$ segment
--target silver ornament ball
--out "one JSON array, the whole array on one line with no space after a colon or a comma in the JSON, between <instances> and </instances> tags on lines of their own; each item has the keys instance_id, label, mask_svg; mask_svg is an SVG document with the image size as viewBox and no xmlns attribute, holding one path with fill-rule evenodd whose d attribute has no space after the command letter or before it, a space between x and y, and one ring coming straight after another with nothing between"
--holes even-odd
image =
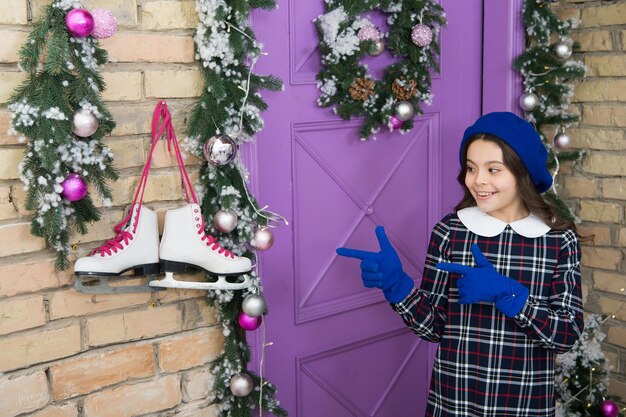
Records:
<instances>
[{"instance_id":1,"label":"silver ornament ball","mask_svg":"<svg viewBox=\"0 0 626 417\"><path fill-rule=\"evenodd\" d=\"M525 93L520 96L519 101L520 108L525 111L531 111L535 109L539 103L539 97L532 93Z\"/></svg>"},{"instance_id":2,"label":"silver ornament ball","mask_svg":"<svg viewBox=\"0 0 626 417\"><path fill-rule=\"evenodd\" d=\"M235 229L238 223L238 219L237 215L234 211L230 209L220 210L215 213L213 220L214 225L217 230L223 233L229 233Z\"/></svg>"},{"instance_id":3,"label":"silver ornament ball","mask_svg":"<svg viewBox=\"0 0 626 417\"><path fill-rule=\"evenodd\" d=\"M226 135L215 135L205 142L203 149L204 156L209 163L215 166L222 166L228 164L234 160L237 152L237 146L233 139Z\"/></svg>"},{"instance_id":4,"label":"silver ornament ball","mask_svg":"<svg viewBox=\"0 0 626 417\"><path fill-rule=\"evenodd\" d=\"M568 134L564 132L561 132L556 135L555 136L553 142L555 147L561 150L566 149L569 147L571 141L570 138Z\"/></svg>"},{"instance_id":5,"label":"silver ornament ball","mask_svg":"<svg viewBox=\"0 0 626 417\"><path fill-rule=\"evenodd\" d=\"M374 56L378 56L382 54L385 48L385 46L384 41L379 39L380 40L374 40L374 46L370 49L369 54L369 55Z\"/></svg>"},{"instance_id":6,"label":"silver ornament ball","mask_svg":"<svg viewBox=\"0 0 626 417\"><path fill-rule=\"evenodd\" d=\"M76 136L83 137L89 137L93 135L97 130L99 126L99 122L96 116L90 111L86 109L79 109L74 113L73 118L73 132Z\"/></svg>"},{"instance_id":7,"label":"silver ornament ball","mask_svg":"<svg viewBox=\"0 0 626 417\"><path fill-rule=\"evenodd\" d=\"M558 58L563 59L568 59L572 54L572 49L571 47L568 43L560 41L562 42L557 42L554 46L554 53Z\"/></svg>"},{"instance_id":8,"label":"silver ornament ball","mask_svg":"<svg viewBox=\"0 0 626 417\"><path fill-rule=\"evenodd\" d=\"M266 307L266 302L263 296L256 294L250 294L243 300L242 305L242 311L249 316L253 317L257 317L265 314L267 306Z\"/></svg>"},{"instance_id":9,"label":"silver ornament ball","mask_svg":"<svg viewBox=\"0 0 626 417\"><path fill-rule=\"evenodd\" d=\"M394 116L398 119L404 122L412 118L414 113L414 109L410 102L406 101L400 101L395 104L394 109Z\"/></svg>"},{"instance_id":10,"label":"silver ornament ball","mask_svg":"<svg viewBox=\"0 0 626 417\"><path fill-rule=\"evenodd\" d=\"M232 394L238 397L244 397L250 394L254 386L252 379L247 373L242 373L240 374L236 374L231 377L229 386Z\"/></svg>"},{"instance_id":11,"label":"silver ornament ball","mask_svg":"<svg viewBox=\"0 0 626 417\"><path fill-rule=\"evenodd\" d=\"M258 250L266 250L270 249L273 245L274 241L274 236L272 232L268 228L262 227L255 231L254 236L251 242L252 246Z\"/></svg>"}]
</instances>

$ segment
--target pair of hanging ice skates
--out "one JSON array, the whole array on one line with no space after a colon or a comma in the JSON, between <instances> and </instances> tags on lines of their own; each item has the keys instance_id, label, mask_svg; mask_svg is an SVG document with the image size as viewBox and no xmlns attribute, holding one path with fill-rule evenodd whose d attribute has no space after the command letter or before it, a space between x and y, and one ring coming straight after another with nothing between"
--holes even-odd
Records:
<instances>
[{"instance_id":1,"label":"pair of hanging ice skates","mask_svg":"<svg viewBox=\"0 0 626 417\"><path fill-rule=\"evenodd\" d=\"M241 289L250 286L251 262L248 258L237 256L219 245L214 237L205 233L205 225L198 202L184 164L165 101L161 101L155 109L152 126L152 144L130 211L120 223L115 226L116 237L94 250L89 256L80 258L75 262L74 271L78 278L74 287L80 292L96 294L101 293L128 293L163 290L169 288L209 290L218 289ZM169 150L174 149L187 202L183 207L166 211L162 238L159 243L158 221L156 213L143 205L143 195L147 183L153 152L162 135L166 134ZM210 282L183 281L174 279L173 274L189 272L199 270L209 274ZM147 276L147 285L129 285L109 286L110 277L128 277ZM165 272L165 277L157 280L157 275ZM122 274L133 270L134 276Z\"/></svg>"}]
</instances>

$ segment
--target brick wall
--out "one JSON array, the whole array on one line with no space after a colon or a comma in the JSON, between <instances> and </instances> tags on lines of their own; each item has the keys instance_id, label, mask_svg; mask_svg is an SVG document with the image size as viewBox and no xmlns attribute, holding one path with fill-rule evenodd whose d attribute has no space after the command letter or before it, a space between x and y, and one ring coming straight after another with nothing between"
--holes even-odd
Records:
<instances>
[{"instance_id":1,"label":"brick wall","mask_svg":"<svg viewBox=\"0 0 626 417\"><path fill-rule=\"evenodd\" d=\"M218 354L222 341L221 329L216 325L215 312L208 308L200 292L170 290L164 293L111 296L78 294L72 287L73 279L70 272L54 273L52 255L46 251L42 240L29 235L28 213L23 210L24 193L16 172L24 147L7 134L9 115L5 104L11 91L25 76L17 70L17 51L46 0L0 0L0 114L0 353L0 416L73 417L119 417L157 413L167 410L185 417L209 417L215 413L204 401L211 386L207 363ZM562 16L580 18L583 24L573 35L583 45L579 56L590 68L589 78L577 88L574 106L583 117L579 126L570 130L574 147L587 150L583 164L568 164L561 172L562 194L575 209L582 222L581 232L595 234L595 245L584 245L584 277L587 311L612 313L626 300L621 289L626 287L624 249L626 245L626 182L626 37L626 1L563 0L559 12ZM82 0L85 8L108 8L117 16L120 29L113 38L101 41L113 61L102 70L108 87L105 98L118 124L112 136L105 140L115 153L121 179L113 184L114 204L85 237L74 237L78 246L72 257L82 256L102 240L110 237L125 205L130 202L148 147L151 112L157 98L168 98L179 134L182 138L186 119L202 82L193 57L192 31L195 26L194 0ZM163 147L158 147L146 202L161 214L180 198L177 170ZM608 322L604 349L614 369L610 390L626 399L626 307Z\"/></svg>"},{"instance_id":2,"label":"brick wall","mask_svg":"<svg viewBox=\"0 0 626 417\"><path fill-rule=\"evenodd\" d=\"M168 291L154 294L86 295L74 291L72 272L54 272L52 254L45 249L43 240L30 235L28 213L24 211L24 192L18 178L17 167L25 147L7 133L10 118L6 102L13 89L25 76L17 68L17 52L31 29L30 22L40 15L42 6L52 0L0 0L0 174L0 416L65 417L120 417L140 415L175 415L183 417L211 417L216 412L205 404L211 381L208 363L219 354L223 341L222 330L200 291ZM192 34L196 23L195 0L82 0L87 9L104 8L111 10L118 18L119 30L114 37L100 42L109 52L111 63L101 69L108 88L104 96L118 126L106 142L112 148L121 177L113 186L113 207L103 212L103 220L90 227L88 236L74 236L72 258L84 255L101 241L112 237L112 226L121 219L124 206L131 202L149 146L150 120L157 98L167 98L179 136L184 137L186 118L203 83L194 58ZM162 216L167 208L178 206L181 197L178 171L164 146L158 146L145 201Z\"/></svg>"},{"instance_id":3,"label":"brick wall","mask_svg":"<svg viewBox=\"0 0 626 417\"><path fill-rule=\"evenodd\" d=\"M569 130L573 141L572 147L586 150L586 156L582 163L567 165L560 176L562 194L574 209L582 222L580 229L582 233L595 235L595 244L583 245L583 275L586 298L586 310L595 313L613 314L626 302L624 291L626 287L626 180L626 46L626 0L608 1L566 0L561 2L559 13L564 17L573 17L581 20L581 25L572 36L581 43L582 49L577 58L583 60L589 69L588 78L577 86L574 101L574 107L582 117L578 127ZM603 349L613 368L610 391L626 400L626 306L603 326L607 334Z\"/></svg>"}]
</instances>

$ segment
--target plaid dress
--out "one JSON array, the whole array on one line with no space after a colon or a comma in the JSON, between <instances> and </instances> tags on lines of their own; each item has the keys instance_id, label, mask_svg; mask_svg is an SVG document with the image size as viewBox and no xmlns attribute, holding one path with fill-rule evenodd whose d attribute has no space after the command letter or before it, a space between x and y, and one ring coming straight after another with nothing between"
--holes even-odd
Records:
<instances>
[{"instance_id":1,"label":"plaid dress","mask_svg":"<svg viewBox=\"0 0 626 417\"><path fill-rule=\"evenodd\" d=\"M439 343L430 386L426 416L441 417L505 417L547 417L555 415L554 384L555 355L569 351L579 338L583 328L583 315L579 266L580 250L575 232L551 230L539 237L523 237L507 224L500 234L487 238L469 230L456 214L449 214L433 228L420 289L414 289L405 300L392 306L414 333L426 340ZM460 305L456 281L459 275L435 269L438 262L451 262L475 266L470 246L475 242L500 274L517 280L529 289L530 295L524 307L514 318L508 318L489 303Z\"/></svg>"}]
</instances>

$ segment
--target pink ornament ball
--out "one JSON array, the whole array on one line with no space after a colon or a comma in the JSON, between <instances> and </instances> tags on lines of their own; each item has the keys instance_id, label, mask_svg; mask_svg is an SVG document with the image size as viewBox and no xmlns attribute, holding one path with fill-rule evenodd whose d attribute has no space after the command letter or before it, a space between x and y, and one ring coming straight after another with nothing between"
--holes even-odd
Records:
<instances>
[{"instance_id":1,"label":"pink ornament ball","mask_svg":"<svg viewBox=\"0 0 626 417\"><path fill-rule=\"evenodd\" d=\"M82 38L89 36L92 32L94 28L94 18L90 12L84 9L78 8L76 9L72 9L66 16L66 26L71 35L75 37Z\"/></svg>"},{"instance_id":2,"label":"pink ornament ball","mask_svg":"<svg viewBox=\"0 0 626 417\"><path fill-rule=\"evenodd\" d=\"M420 24L416 24L412 30L411 35L411 39L414 44L420 47L424 47L430 44L432 40L433 36L432 31L428 26Z\"/></svg>"},{"instance_id":3,"label":"pink ornament ball","mask_svg":"<svg viewBox=\"0 0 626 417\"><path fill-rule=\"evenodd\" d=\"M91 35L95 38L99 39L103 39L111 37L116 32L117 28L117 22L116 18L109 10L103 9L96 9L91 12L94 19L94 27L93 31Z\"/></svg>"},{"instance_id":4,"label":"pink ornament ball","mask_svg":"<svg viewBox=\"0 0 626 417\"><path fill-rule=\"evenodd\" d=\"M377 41L380 40L381 36L379 31L373 26L364 26L364 27L360 29L357 35L360 41L371 40Z\"/></svg>"},{"instance_id":5,"label":"pink ornament ball","mask_svg":"<svg viewBox=\"0 0 626 417\"><path fill-rule=\"evenodd\" d=\"M391 116L390 121L390 123L393 128L394 129L398 129L402 127L403 122L399 119L394 116Z\"/></svg>"},{"instance_id":6,"label":"pink ornament ball","mask_svg":"<svg viewBox=\"0 0 626 417\"><path fill-rule=\"evenodd\" d=\"M619 409L617 405L614 401L608 400L606 400L601 403L600 409L601 408L602 415L606 417L617 417L619 413Z\"/></svg>"},{"instance_id":7,"label":"pink ornament ball","mask_svg":"<svg viewBox=\"0 0 626 417\"><path fill-rule=\"evenodd\" d=\"M262 319L262 315L254 317L248 315L242 311L241 311L238 316L237 320L240 327L247 331L252 331L257 329L261 325Z\"/></svg>"},{"instance_id":8,"label":"pink ornament ball","mask_svg":"<svg viewBox=\"0 0 626 417\"><path fill-rule=\"evenodd\" d=\"M72 201L77 201L82 199L87 194L88 190L87 184L83 178L79 175L75 173L70 173L61 184L63 190L61 195L65 200Z\"/></svg>"}]
</instances>

